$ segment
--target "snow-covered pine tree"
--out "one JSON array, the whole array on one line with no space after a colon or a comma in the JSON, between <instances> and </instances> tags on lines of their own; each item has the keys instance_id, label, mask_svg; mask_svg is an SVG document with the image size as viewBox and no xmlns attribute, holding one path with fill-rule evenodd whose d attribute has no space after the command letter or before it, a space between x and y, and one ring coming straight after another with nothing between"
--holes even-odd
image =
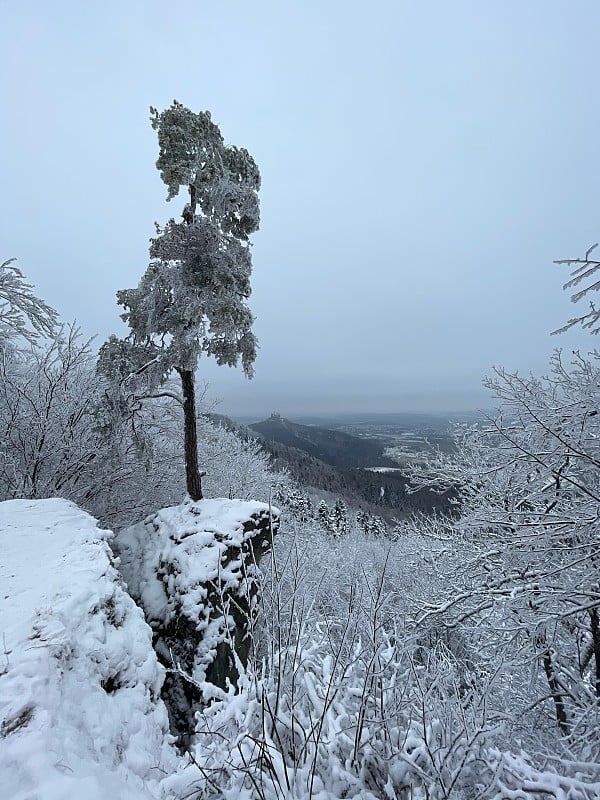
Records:
<instances>
[{"instance_id":1,"label":"snow-covered pine tree","mask_svg":"<svg viewBox=\"0 0 600 800\"><path fill-rule=\"evenodd\" d=\"M276 495L276 501L284 503L289 509L293 511L300 521L306 522L314 517L314 512L312 502L309 495L296 488L288 491L284 483L279 489L279 496Z\"/></svg>"},{"instance_id":2,"label":"snow-covered pine tree","mask_svg":"<svg viewBox=\"0 0 600 800\"><path fill-rule=\"evenodd\" d=\"M366 534L368 533L369 519L369 514L360 508L356 513L356 523L359 528Z\"/></svg>"},{"instance_id":3,"label":"snow-covered pine tree","mask_svg":"<svg viewBox=\"0 0 600 800\"><path fill-rule=\"evenodd\" d=\"M382 517L363 511L361 508L356 515L356 523L360 529L362 529L366 536L383 537L387 536L387 525Z\"/></svg>"},{"instance_id":4,"label":"snow-covered pine tree","mask_svg":"<svg viewBox=\"0 0 600 800\"><path fill-rule=\"evenodd\" d=\"M194 501L202 498L201 476L198 464L194 375L201 352L212 355L220 365L237 366L240 357L246 377L252 377L257 341L251 329L253 317L246 303L250 293L251 256L249 237L259 226L259 201L260 175L255 161L245 149L225 145L218 126L213 123L209 112L194 113L175 100L171 107L161 112L151 108L151 124L157 132L160 151L157 166L168 189L167 200L172 200L184 186L190 194L180 222L170 219L164 228L157 227L157 237L150 241L150 263L137 288L118 291L117 300L126 310L122 316L131 330L125 341L112 336L100 351L98 370L127 387L128 392L138 398L154 394L174 370L179 374L182 386L187 491Z\"/></svg>"},{"instance_id":5,"label":"snow-covered pine tree","mask_svg":"<svg viewBox=\"0 0 600 800\"><path fill-rule=\"evenodd\" d=\"M321 500L317 508L317 517L322 526L325 530L329 532L333 532L333 522L331 512L328 506L324 500Z\"/></svg>"},{"instance_id":6,"label":"snow-covered pine tree","mask_svg":"<svg viewBox=\"0 0 600 800\"><path fill-rule=\"evenodd\" d=\"M338 498L335 504L332 514L333 525L337 535L343 535L347 534L349 529L348 512L346 505L342 499Z\"/></svg>"}]
</instances>

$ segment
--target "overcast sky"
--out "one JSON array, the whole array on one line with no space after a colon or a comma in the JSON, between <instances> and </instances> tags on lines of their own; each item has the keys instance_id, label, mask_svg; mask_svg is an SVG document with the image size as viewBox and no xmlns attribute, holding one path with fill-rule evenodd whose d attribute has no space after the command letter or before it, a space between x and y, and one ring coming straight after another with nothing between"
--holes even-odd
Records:
<instances>
[{"instance_id":1,"label":"overcast sky","mask_svg":"<svg viewBox=\"0 0 600 800\"><path fill-rule=\"evenodd\" d=\"M541 373L554 346L590 348L586 334L549 337L575 311L561 287L568 275L552 264L553 259L580 254L600 237L598 121L600 2L571 0L424 0L354 2L347 0L176 2L1 0L0 101L1 114L0 260L14 256L41 296L101 342L112 332L123 333L114 292L136 285L146 267L153 224L181 214L181 200L165 203L166 191L155 168L157 146L147 107L166 108L175 98L195 111L210 110L228 143L248 148L262 170L261 229L255 238L252 306L261 347L252 383L236 371L201 360L198 378L210 381L210 395L222 398L221 412L237 414L471 409L491 404L479 384L494 364Z\"/></svg>"}]
</instances>

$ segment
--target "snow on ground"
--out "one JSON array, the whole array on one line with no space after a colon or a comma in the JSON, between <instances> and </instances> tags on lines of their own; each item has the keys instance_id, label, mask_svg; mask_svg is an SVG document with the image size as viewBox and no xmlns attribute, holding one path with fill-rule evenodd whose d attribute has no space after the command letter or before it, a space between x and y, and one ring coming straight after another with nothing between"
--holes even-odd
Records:
<instances>
[{"instance_id":1,"label":"snow on ground","mask_svg":"<svg viewBox=\"0 0 600 800\"><path fill-rule=\"evenodd\" d=\"M152 648L151 633L141 612L120 583L108 542L112 534L98 529L93 518L66 500L54 499L37 501L19 500L0 502L0 794L3 800L138 800L160 796L160 781L167 771L175 771L181 763L169 743L167 712L159 696L163 675Z\"/></svg>"}]
</instances>

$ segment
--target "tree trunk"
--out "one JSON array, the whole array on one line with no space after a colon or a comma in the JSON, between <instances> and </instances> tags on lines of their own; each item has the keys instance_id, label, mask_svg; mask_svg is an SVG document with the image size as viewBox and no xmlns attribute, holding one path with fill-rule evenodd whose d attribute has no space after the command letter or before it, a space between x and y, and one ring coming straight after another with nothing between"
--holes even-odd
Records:
<instances>
[{"instance_id":1,"label":"tree trunk","mask_svg":"<svg viewBox=\"0 0 600 800\"><path fill-rule=\"evenodd\" d=\"M186 474L186 482L187 492L193 501L202 500L201 476L198 464L198 452L196 418L194 374L192 370L178 370L182 381L184 420L184 447Z\"/></svg>"},{"instance_id":2,"label":"tree trunk","mask_svg":"<svg viewBox=\"0 0 600 800\"><path fill-rule=\"evenodd\" d=\"M555 712L558 725L563 735L568 736L570 731L563 697L560 691L560 686L556 676L551 654L549 650L543 655L543 664L551 694L555 705Z\"/></svg>"},{"instance_id":3,"label":"tree trunk","mask_svg":"<svg viewBox=\"0 0 600 800\"><path fill-rule=\"evenodd\" d=\"M600 627L597 608L593 608L590 612L591 626L592 639L595 661L595 688L597 696L600 697Z\"/></svg>"}]
</instances>

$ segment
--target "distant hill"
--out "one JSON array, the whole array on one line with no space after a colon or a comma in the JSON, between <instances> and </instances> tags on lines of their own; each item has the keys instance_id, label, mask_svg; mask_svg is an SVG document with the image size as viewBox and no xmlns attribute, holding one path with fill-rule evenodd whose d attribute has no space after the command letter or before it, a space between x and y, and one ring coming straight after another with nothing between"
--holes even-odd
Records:
<instances>
[{"instance_id":1,"label":"distant hill","mask_svg":"<svg viewBox=\"0 0 600 800\"><path fill-rule=\"evenodd\" d=\"M293 422L277 414L272 414L267 420L247 426L269 442L274 442L301 450L326 463L339 468L354 468L380 466L397 467L397 463L382 455L386 443L357 437L347 433L314 425L304 425Z\"/></svg>"},{"instance_id":2,"label":"distant hill","mask_svg":"<svg viewBox=\"0 0 600 800\"><path fill-rule=\"evenodd\" d=\"M299 425L276 417L248 426L235 422L226 416L212 413L207 415L213 422L233 431L243 439L258 437L263 449L271 455L273 467L278 471L284 469L304 487L321 490L345 499L350 506L358 507L378 513L389 519L417 512L449 511L448 497L436 494L426 489L413 494L406 493L407 480L397 469L397 463L380 456L384 446L382 441L364 440L354 436L311 426ZM307 430L313 435L319 437L323 434L321 442L336 442L336 448L346 444L357 449L353 458L337 456L342 462L356 461L358 455L365 458L367 466L387 466L393 463L394 471L386 472L375 472L355 466L335 466L313 455L305 449L311 441L297 437L297 445L289 445L263 435L259 429L263 425L272 432L290 437ZM335 439L330 439L326 434L336 434Z\"/></svg>"}]
</instances>

